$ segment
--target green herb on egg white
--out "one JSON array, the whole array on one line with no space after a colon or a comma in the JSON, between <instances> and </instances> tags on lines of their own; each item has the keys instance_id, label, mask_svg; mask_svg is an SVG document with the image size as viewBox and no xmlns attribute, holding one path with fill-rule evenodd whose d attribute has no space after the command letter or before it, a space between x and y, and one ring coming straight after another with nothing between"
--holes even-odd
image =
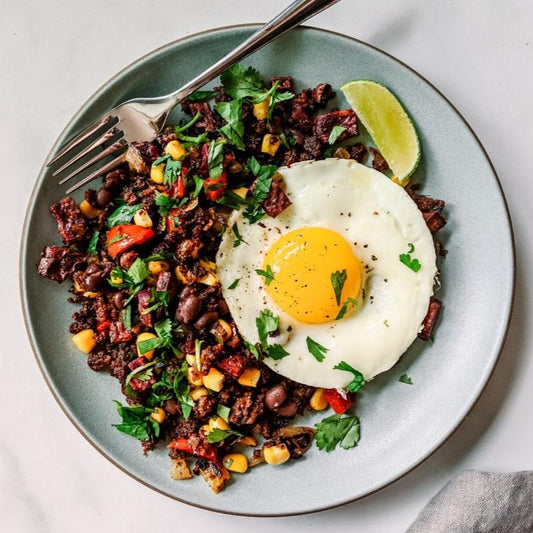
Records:
<instances>
[{"instance_id":1,"label":"green herb on egg white","mask_svg":"<svg viewBox=\"0 0 533 533\"><path fill-rule=\"evenodd\" d=\"M341 271L336 271L331 274L331 280L335 295L337 305L340 305L340 301L343 287L346 281L347 277L347 272L345 268Z\"/></svg>"},{"instance_id":2,"label":"green herb on egg white","mask_svg":"<svg viewBox=\"0 0 533 533\"><path fill-rule=\"evenodd\" d=\"M355 299L350 297L344 302L339 312L335 318L335 320L339 320L343 318L348 310L349 305L357 306L359 302Z\"/></svg>"},{"instance_id":3,"label":"green herb on egg white","mask_svg":"<svg viewBox=\"0 0 533 533\"><path fill-rule=\"evenodd\" d=\"M412 243L408 243L408 253L400 254L399 257L400 261L405 265L416 273L421 269L421 265L418 259L412 258L411 254L416 249Z\"/></svg>"},{"instance_id":4,"label":"green herb on egg white","mask_svg":"<svg viewBox=\"0 0 533 533\"><path fill-rule=\"evenodd\" d=\"M265 284L268 286L274 279L274 274L270 265L267 265L266 270L259 269L255 269L255 272L265 278Z\"/></svg>"},{"instance_id":5,"label":"green herb on egg white","mask_svg":"<svg viewBox=\"0 0 533 533\"><path fill-rule=\"evenodd\" d=\"M317 342L312 339L307 335L306 343L308 350L318 362L322 362L325 358L325 355L329 350Z\"/></svg>"},{"instance_id":6,"label":"green herb on egg white","mask_svg":"<svg viewBox=\"0 0 533 533\"><path fill-rule=\"evenodd\" d=\"M238 228L238 226L236 222L231 228L236 238L233 244L234 249L243 243L248 244L242 237Z\"/></svg>"},{"instance_id":7,"label":"green herb on egg white","mask_svg":"<svg viewBox=\"0 0 533 533\"><path fill-rule=\"evenodd\" d=\"M238 285L240 281L240 278L236 278L227 288L228 290L232 290L236 288Z\"/></svg>"},{"instance_id":8,"label":"green herb on egg white","mask_svg":"<svg viewBox=\"0 0 533 533\"><path fill-rule=\"evenodd\" d=\"M345 388L348 391L354 393L359 391L366 383L363 374L344 361L342 361L333 367L335 369L351 372L354 376L352 380Z\"/></svg>"}]
</instances>

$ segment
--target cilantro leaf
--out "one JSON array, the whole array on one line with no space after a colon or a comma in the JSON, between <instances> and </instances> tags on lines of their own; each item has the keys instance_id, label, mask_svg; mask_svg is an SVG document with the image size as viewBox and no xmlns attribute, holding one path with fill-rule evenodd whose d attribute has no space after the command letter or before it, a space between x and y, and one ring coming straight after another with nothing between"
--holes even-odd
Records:
<instances>
[{"instance_id":1,"label":"cilantro leaf","mask_svg":"<svg viewBox=\"0 0 533 533\"><path fill-rule=\"evenodd\" d=\"M121 319L125 329L127 330L131 330L132 328L132 310L131 305L126 305L128 306L125 306L121 314Z\"/></svg>"},{"instance_id":2,"label":"cilantro leaf","mask_svg":"<svg viewBox=\"0 0 533 533\"><path fill-rule=\"evenodd\" d=\"M238 226L236 222L231 228L236 238L233 244L234 249L235 248L239 246L242 243L248 244L242 237L238 228Z\"/></svg>"},{"instance_id":3,"label":"cilantro leaf","mask_svg":"<svg viewBox=\"0 0 533 533\"><path fill-rule=\"evenodd\" d=\"M236 288L238 285L240 281L240 278L236 278L227 288L228 290L232 290Z\"/></svg>"},{"instance_id":4,"label":"cilantro leaf","mask_svg":"<svg viewBox=\"0 0 533 533\"><path fill-rule=\"evenodd\" d=\"M168 216L170 210L176 207L178 200L156 191L155 202L158 207L159 214L163 217Z\"/></svg>"},{"instance_id":5,"label":"cilantro leaf","mask_svg":"<svg viewBox=\"0 0 533 533\"><path fill-rule=\"evenodd\" d=\"M223 141L214 141L210 143L208 153L208 160L209 176L212 178L218 178L222 175L223 171L223 162L224 156L223 149L226 142L225 140Z\"/></svg>"},{"instance_id":6,"label":"cilantro leaf","mask_svg":"<svg viewBox=\"0 0 533 533\"><path fill-rule=\"evenodd\" d=\"M409 248L407 253L401 254L399 256L400 261L405 265L416 273L421 269L421 265L418 259L412 258L411 254L415 249L413 243L408 243Z\"/></svg>"},{"instance_id":7,"label":"cilantro leaf","mask_svg":"<svg viewBox=\"0 0 533 533\"><path fill-rule=\"evenodd\" d=\"M260 316L256 318L256 325L259 337L260 342L262 347L266 349L268 348L268 344L267 339L269 333L277 331L279 327L279 317L274 315L270 310L266 309L266 310L261 311Z\"/></svg>"},{"instance_id":8,"label":"cilantro leaf","mask_svg":"<svg viewBox=\"0 0 533 533\"><path fill-rule=\"evenodd\" d=\"M328 141L329 145L333 145L341 135L346 129L345 127L336 125L332 128Z\"/></svg>"},{"instance_id":9,"label":"cilantro leaf","mask_svg":"<svg viewBox=\"0 0 533 533\"><path fill-rule=\"evenodd\" d=\"M339 444L344 449L348 449L356 446L360 438L360 424L358 418L354 416L344 416L336 414L324 419L316 425L315 441L319 450L324 450L328 452L332 451Z\"/></svg>"},{"instance_id":10,"label":"cilantro leaf","mask_svg":"<svg viewBox=\"0 0 533 533\"><path fill-rule=\"evenodd\" d=\"M195 189L192 193L192 198L197 198L200 193L203 187L204 183L204 179L200 178L197 174L193 175L193 180L195 185Z\"/></svg>"},{"instance_id":11,"label":"cilantro leaf","mask_svg":"<svg viewBox=\"0 0 533 533\"><path fill-rule=\"evenodd\" d=\"M157 336L158 337L149 339L139 342L137 346L140 356L154 349L165 347L171 348L176 353L180 353L177 349L173 347L172 322L169 318L167 318L155 324L154 329Z\"/></svg>"},{"instance_id":12,"label":"cilantro leaf","mask_svg":"<svg viewBox=\"0 0 533 533\"><path fill-rule=\"evenodd\" d=\"M256 359L260 359L260 352L258 346L260 346L259 344L256 346L247 341L244 341L244 343L245 347L249 350Z\"/></svg>"},{"instance_id":13,"label":"cilantro leaf","mask_svg":"<svg viewBox=\"0 0 533 533\"><path fill-rule=\"evenodd\" d=\"M219 130L229 141L232 144L240 150L245 150L245 145L243 140L244 130L244 125L242 121L242 100L233 100L229 102L220 102L214 105L214 109L227 123Z\"/></svg>"},{"instance_id":14,"label":"cilantro leaf","mask_svg":"<svg viewBox=\"0 0 533 533\"><path fill-rule=\"evenodd\" d=\"M230 410L231 411L230 407L225 406L221 404L218 404L217 409L217 415L221 417L225 422L229 421Z\"/></svg>"},{"instance_id":15,"label":"cilantro leaf","mask_svg":"<svg viewBox=\"0 0 533 533\"><path fill-rule=\"evenodd\" d=\"M343 304L336 317L335 316L335 320L339 320L343 318L348 310L349 305L357 306L358 305L358 301L356 299L349 297Z\"/></svg>"},{"instance_id":16,"label":"cilantro leaf","mask_svg":"<svg viewBox=\"0 0 533 533\"><path fill-rule=\"evenodd\" d=\"M181 126L175 126L174 130L176 134L179 134L185 131L194 125L201 117L201 113L197 112L193 118L187 123Z\"/></svg>"},{"instance_id":17,"label":"cilantro leaf","mask_svg":"<svg viewBox=\"0 0 533 533\"><path fill-rule=\"evenodd\" d=\"M274 274L270 265L267 265L266 270L267 271L260 269L255 269L255 272L265 278L265 284L268 286L274 279Z\"/></svg>"},{"instance_id":18,"label":"cilantro leaf","mask_svg":"<svg viewBox=\"0 0 533 533\"><path fill-rule=\"evenodd\" d=\"M341 362L332 368L336 369L351 372L354 376L351 382L345 387L347 391L354 393L359 391L366 383L363 374L344 361Z\"/></svg>"},{"instance_id":19,"label":"cilantro leaf","mask_svg":"<svg viewBox=\"0 0 533 533\"><path fill-rule=\"evenodd\" d=\"M264 91L265 87L264 83L258 71L252 67L244 68L241 64L236 64L222 74L220 78L225 91L228 95L234 99L240 99L248 97L253 97L261 96Z\"/></svg>"},{"instance_id":20,"label":"cilantro leaf","mask_svg":"<svg viewBox=\"0 0 533 533\"><path fill-rule=\"evenodd\" d=\"M212 90L198 90L196 91L195 91L187 97L188 100L194 102L198 102L208 100L214 96L215 96L216 92Z\"/></svg>"},{"instance_id":21,"label":"cilantro leaf","mask_svg":"<svg viewBox=\"0 0 533 533\"><path fill-rule=\"evenodd\" d=\"M118 413L122 418L122 423L118 424L113 424L118 430L135 438L143 442L151 441L158 437L160 433L160 426L155 420L150 417L151 413L155 412L155 409L148 408L141 406L123 406L119 401L114 401Z\"/></svg>"},{"instance_id":22,"label":"cilantro leaf","mask_svg":"<svg viewBox=\"0 0 533 533\"><path fill-rule=\"evenodd\" d=\"M135 261L126 272L125 275L126 280L131 283L136 285L141 283L148 277L150 273L146 264L144 260L138 257Z\"/></svg>"},{"instance_id":23,"label":"cilantro leaf","mask_svg":"<svg viewBox=\"0 0 533 533\"><path fill-rule=\"evenodd\" d=\"M277 80L267 92L255 97L253 100L253 103L259 103L269 98L269 107L267 115L267 121L270 121L273 112L276 105L281 102L294 98L294 93L288 91L284 92L278 92L279 82Z\"/></svg>"},{"instance_id":24,"label":"cilantro leaf","mask_svg":"<svg viewBox=\"0 0 533 533\"><path fill-rule=\"evenodd\" d=\"M329 350L309 337L307 335L306 341L307 349L314 357L318 362L323 362L325 355Z\"/></svg>"},{"instance_id":25,"label":"cilantro leaf","mask_svg":"<svg viewBox=\"0 0 533 533\"><path fill-rule=\"evenodd\" d=\"M261 219L265 214L265 213L261 206L262 202L268 197L274 176L278 168L274 165L262 165L257 161L255 157L251 157L248 161L248 166L253 175L256 177L255 184L251 199L247 200L247 208L243 214L249 221L250 223L254 223Z\"/></svg>"},{"instance_id":26,"label":"cilantro leaf","mask_svg":"<svg viewBox=\"0 0 533 533\"><path fill-rule=\"evenodd\" d=\"M165 165L164 174L164 184L167 184L171 186L175 183L181 171L182 165L181 159L176 161L169 159Z\"/></svg>"},{"instance_id":27,"label":"cilantro leaf","mask_svg":"<svg viewBox=\"0 0 533 533\"><path fill-rule=\"evenodd\" d=\"M412 382L411 378L405 373L400 376L399 381L406 384L411 385L414 383Z\"/></svg>"},{"instance_id":28,"label":"cilantro leaf","mask_svg":"<svg viewBox=\"0 0 533 533\"><path fill-rule=\"evenodd\" d=\"M87 249L87 252L96 255L98 254L98 245L100 233L99 231L95 231L89 242Z\"/></svg>"},{"instance_id":29,"label":"cilantro leaf","mask_svg":"<svg viewBox=\"0 0 533 533\"><path fill-rule=\"evenodd\" d=\"M242 437L242 434L236 431L232 430L223 430L219 428L213 428L207 435L207 439L208 443L213 444L220 442L227 438L227 437L232 436Z\"/></svg>"},{"instance_id":30,"label":"cilantro leaf","mask_svg":"<svg viewBox=\"0 0 533 533\"><path fill-rule=\"evenodd\" d=\"M274 344L272 345L268 345L265 349L265 355L275 360L279 360L289 355L291 355L279 344Z\"/></svg>"},{"instance_id":31,"label":"cilantro leaf","mask_svg":"<svg viewBox=\"0 0 533 533\"><path fill-rule=\"evenodd\" d=\"M151 303L152 305L142 311L142 315L147 314L161 307L162 307L166 310L169 304L169 291L158 291L152 288L152 294L150 299L148 303Z\"/></svg>"},{"instance_id":32,"label":"cilantro leaf","mask_svg":"<svg viewBox=\"0 0 533 533\"><path fill-rule=\"evenodd\" d=\"M109 228L122 224L126 224L130 222L137 211L142 208L141 204L130 205L123 203L116 208L107 219L107 224Z\"/></svg>"},{"instance_id":33,"label":"cilantro leaf","mask_svg":"<svg viewBox=\"0 0 533 533\"><path fill-rule=\"evenodd\" d=\"M332 273L330 277L335 294L336 301L337 305L340 305L340 301L343 287L345 282L347 278L347 272L345 268L341 271L336 271Z\"/></svg>"}]
</instances>

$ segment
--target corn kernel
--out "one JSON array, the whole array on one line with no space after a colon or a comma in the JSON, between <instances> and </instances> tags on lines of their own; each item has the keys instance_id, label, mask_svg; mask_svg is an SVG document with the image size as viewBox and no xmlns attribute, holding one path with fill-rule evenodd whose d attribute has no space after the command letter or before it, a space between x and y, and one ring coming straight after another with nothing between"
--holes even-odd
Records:
<instances>
[{"instance_id":1,"label":"corn kernel","mask_svg":"<svg viewBox=\"0 0 533 533\"><path fill-rule=\"evenodd\" d=\"M213 272L217 271L216 270L216 265L214 262L203 259L200 259L199 262L200 266L206 270Z\"/></svg>"},{"instance_id":2,"label":"corn kernel","mask_svg":"<svg viewBox=\"0 0 533 533\"><path fill-rule=\"evenodd\" d=\"M223 384L225 377L220 371L213 367L211 367L208 374L203 377L203 385L207 388L216 392L222 391Z\"/></svg>"},{"instance_id":3,"label":"corn kernel","mask_svg":"<svg viewBox=\"0 0 533 533\"><path fill-rule=\"evenodd\" d=\"M325 389L321 388L317 388L313 394L310 400L310 405L313 410L319 411L324 410L328 406L328 402L326 396Z\"/></svg>"},{"instance_id":4,"label":"corn kernel","mask_svg":"<svg viewBox=\"0 0 533 533\"><path fill-rule=\"evenodd\" d=\"M202 435L206 436L209 434L210 430L208 424L204 424L204 425L200 427L199 432Z\"/></svg>"},{"instance_id":5,"label":"corn kernel","mask_svg":"<svg viewBox=\"0 0 533 533\"><path fill-rule=\"evenodd\" d=\"M98 296L98 294L97 292L87 291L83 293L84 298L85 297L93 298L97 298L95 297Z\"/></svg>"},{"instance_id":6,"label":"corn kernel","mask_svg":"<svg viewBox=\"0 0 533 533\"><path fill-rule=\"evenodd\" d=\"M159 260L152 260L154 261L149 261L147 266L149 271L152 275L158 275L162 272L164 271L168 271L170 268L169 264L167 261Z\"/></svg>"},{"instance_id":7,"label":"corn kernel","mask_svg":"<svg viewBox=\"0 0 533 533\"><path fill-rule=\"evenodd\" d=\"M278 149L281 144L281 140L277 135L271 134L265 134L262 141L261 150L264 153L270 154L271 156L275 155Z\"/></svg>"},{"instance_id":8,"label":"corn kernel","mask_svg":"<svg viewBox=\"0 0 533 533\"><path fill-rule=\"evenodd\" d=\"M139 209L135 214L133 218L134 224L141 227L148 228L152 228L153 224L152 220L148 213L145 209Z\"/></svg>"},{"instance_id":9,"label":"corn kernel","mask_svg":"<svg viewBox=\"0 0 533 533\"><path fill-rule=\"evenodd\" d=\"M394 175L392 175L391 178L392 181L397 184L404 188L409 184L410 180L410 178L407 178L402 181L401 181Z\"/></svg>"},{"instance_id":10,"label":"corn kernel","mask_svg":"<svg viewBox=\"0 0 533 533\"><path fill-rule=\"evenodd\" d=\"M259 369L255 368L249 368L245 370L238 379L238 383L244 386L256 387L260 377L261 373Z\"/></svg>"},{"instance_id":11,"label":"corn kernel","mask_svg":"<svg viewBox=\"0 0 533 533\"><path fill-rule=\"evenodd\" d=\"M84 290L80 285L77 280L74 280L73 284L76 291L77 292L84 292Z\"/></svg>"},{"instance_id":12,"label":"corn kernel","mask_svg":"<svg viewBox=\"0 0 533 533\"><path fill-rule=\"evenodd\" d=\"M257 441L254 437L250 436L243 436L245 437L241 437L238 441L238 444L242 446L257 446Z\"/></svg>"},{"instance_id":13,"label":"corn kernel","mask_svg":"<svg viewBox=\"0 0 533 533\"><path fill-rule=\"evenodd\" d=\"M253 115L259 120L263 120L267 118L268 116L268 112L270 104L270 98L268 98L264 100L263 101L253 105Z\"/></svg>"},{"instance_id":14,"label":"corn kernel","mask_svg":"<svg viewBox=\"0 0 533 533\"><path fill-rule=\"evenodd\" d=\"M280 443L280 444L268 447L266 445L263 449L263 454L265 461L269 464L275 465L279 465L285 463L290 457L290 453L287 447L284 443Z\"/></svg>"},{"instance_id":15,"label":"corn kernel","mask_svg":"<svg viewBox=\"0 0 533 533\"><path fill-rule=\"evenodd\" d=\"M96 345L96 340L94 331L91 329L84 329L72 337L72 340L76 346L81 351L86 354L90 353Z\"/></svg>"},{"instance_id":16,"label":"corn kernel","mask_svg":"<svg viewBox=\"0 0 533 533\"><path fill-rule=\"evenodd\" d=\"M233 189L232 192L234 193L244 199L245 199L248 193L248 188L244 187L239 187L241 188Z\"/></svg>"},{"instance_id":17,"label":"corn kernel","mask_svg":"<svg viewBox=\"0 0 533 533\"><path fill-rule=\"evenodd\" d=\"M148 332L143 332L138 335L136 342L137 351L139 356L143 356L148 360L152 359L154 355L155 349L150 350L142 354L140 352L139 347L139 343L150 339L154 339L158 337L154 333Z\"/></svg>"},{"instance_id":18,"label":"corn kernel","mask_svg":"<svg viewBox=\"0 0 533 533\"><path fill-rule=\"evenodd\" d=\"M190 366L196 366L196 354L194 353L190 353L186 354L185 358L187 362Z\"/></svg>"},{"instance_id":19,"label":"corn kernel","mask_svg":"<svg viewBox=\"0 0 533 533\"><path fill-rule=\"evenodd\" d=\"M168 143L165 147L165 152L171 156L173 160L177 160L181 158L186 152L185 148L182 145L178 140L173 140Z\"/></svg>"},{"instance_id":20,"label":"corn kernel","mask_svg":"<svg viewBox=\"0 0 533 533\"><path fill-rule=\"evenodd\" d=\"M218 417L212 418L210 419L208 425L211 432L214 429L228 430L231 428L230 427L226 421L219 416Z\"/></svg>"},{"instance_id":21,"label":"corn kernel","mask_svg":"<svg viewBox=\"0 0 533 533\"><path fill-rule=\"evenodd\" d=\"M205 384L203 380L208 376L202 376L202 374L195 368L197 367L188 367L187 372L187 378L190 385L195 387L199 387Z\"/></svg>"},{"instance_id":22,"label":"corn kernel","mask_svg":"<svg viewBox=\"0 0 533 533\"><path fill-rule=\"evenodd\" d=\"M150 417L154 420L159 424L162 424L166 416L165 412L162 408L158 407L157 407L155 412L150 414Z\"/></svg>"},{"instance_id":23,"label":"corn kernel","mask_svg":"<svg viewBox=\"0 0 533 533\"><path fill-rule=\"evenodd\" d=\"M206 275L198 279L197 281L203 284L210 286L215 286L219 283L219 279L217 275L213 274L212 272L208 272Z\"/></svg>"},{"instance_id":24,"label":"corn kernel","mask_svg":"<svg viewBox=\"0 0 533 533\"><path fill-rule=\"evenodd\" d=\"M204 387L198 387L190 391L189 395L193 400L194 401L198 401L200 397L207 396L208 394L208 390Z\"/></svg>"},{"instance_id":25,"label":"corn kernel","mask_svg":"<svg viewBox=\"0 0 533 533\"><path fill-rule=\"evenodd\" d=\"M102 211L92 206L87 200L83 200L80 204L79 206L82 213L85 217L91 219L96 218L100 213L101 215Z\"/></svg>"},{"instance_id":26,"label":"corn kernel","mask_svg":"<svg viewBox=\"0 0 533 533\"><path fill-rule=\"evenodd\" d=\"M228 470L239 473L245 473L248 469L248 461L247 457L243 454L235 453L231 453L223 456L223 464Z\"/></svg>"},{"instance_id":27,"label":"corn kernel","mask_svg":"<svg viewBox=\"0 0 533 533\"><path fill-rule=\"evenodd\" d=\"M232 337L233 333L231 326L223 319L219 319L214 322L210 329L210 332L215 338L219 344L223 344Z\"/></svg>"},{"instance_id":28,"label":"corn kernel","mask_svg":"<svg viewBox=\"0 0 533 533\"><path fill-rule=\"evenodd\" d=\"M187 285L188 281L186 277L182 271L181 271L179 266L176 266L175 270L175 274L178 279L179 280L183 283Z\"/></svg>"},{"instance_id":29,"label":"corn kernel","mask_svg":"<svg viewBox=\"0 0 533 533\"><path fill-rule=\"evenodd\" d=\"M162 163L158 165L152 165L150 173L150 177L153 182L157 184L163 184L164 182L164 173L165 165L166 164Z\"/></svg>"},{"instance_id":30,"label":"corn kernel","mask_svg":"<svg viewBox=\"0 0 533 533\"><path fill-rule=\"evenodd\" d=\"M123 278L115 272L112 271L110 276L110 280L113 284L120 285L124 282Z\"/></svg>"}]
</instances>

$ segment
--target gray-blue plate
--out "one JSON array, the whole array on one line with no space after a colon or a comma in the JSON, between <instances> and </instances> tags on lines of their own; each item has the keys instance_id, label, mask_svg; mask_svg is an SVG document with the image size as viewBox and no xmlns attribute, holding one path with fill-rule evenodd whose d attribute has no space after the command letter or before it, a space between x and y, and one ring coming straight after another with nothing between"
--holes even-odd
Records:
<instances>
[{"instance_id":1,"label":"gray-blue plate","mask_svg":"<svg viewBox=\"0 0 533 533\"><path fill-rule=\"evenodd\" d=\"M67 328L76 306L67 303L67 284L61 286L37 276L36 267L41 249L48 243L60 243L48 207L63 197L64 191L43 167L29 203L23 235L21 257L21 291L28 331L38 362L49 387L68 417L92 444L123 471L156 490L184 502L222 512L255 515L283 515L316 511L360 498L396 480L429 456L454 430L470 410L490 376L504 340L511 309L514 281L514 257L511 225L502 190L489 159L471 129L454 108L433 86L404 64L369 45L341 35L310 28L299 28L255 54L244 63L254 65L264 76L291 74L298 88L311 87L324 80L338 88L343 82L358 78L374 79L386 85L401 99L416 124L424 151L414 179L424 184L423 193L446 200L449 222L442 234L448 254L442 266L440 298L446 303L433 343L416 342L395 368L368 384L359 396L357 410L363 430L359 447L348 451L320 452L314 447L302 460L277 467L262 465L243 475L236 475L226 490L215 496L201 478L176 482L169 477L169 460L164 446L144 457L138 442L112 428L118 417L111 400L121 398L118 382L106 374L89 371L84 357L73 345ZM213 30L174 42L143 57L112 78L78 111L57 141L54 151L69 137L106 110L131 97L167 94L249 36L253 25ZM405 371L413 380L411 387L397 380ZM303 421L313 424L322 414ZM338 106L347 106L339 96Z\"/></svg>"}]
</instances>

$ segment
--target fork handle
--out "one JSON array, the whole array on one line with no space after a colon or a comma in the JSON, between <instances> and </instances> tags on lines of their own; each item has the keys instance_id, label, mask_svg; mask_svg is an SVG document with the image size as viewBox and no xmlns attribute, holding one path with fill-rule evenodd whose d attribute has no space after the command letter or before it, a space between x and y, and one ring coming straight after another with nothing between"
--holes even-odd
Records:
<instances>
[{"instance_id":1,"label":"fork handle","mask_svg":"<svg viewBox=\"0 0 533 533\"><path fill-rule=\"evenodd\" d=\"M169 111L182 100L215 78L231 66L267 44L279 36L308 19L338 2L341 0L297 0L253 34L240 45L192 80L174 92L162 98L169 103Z\"/></svg>"}]
</instances>

